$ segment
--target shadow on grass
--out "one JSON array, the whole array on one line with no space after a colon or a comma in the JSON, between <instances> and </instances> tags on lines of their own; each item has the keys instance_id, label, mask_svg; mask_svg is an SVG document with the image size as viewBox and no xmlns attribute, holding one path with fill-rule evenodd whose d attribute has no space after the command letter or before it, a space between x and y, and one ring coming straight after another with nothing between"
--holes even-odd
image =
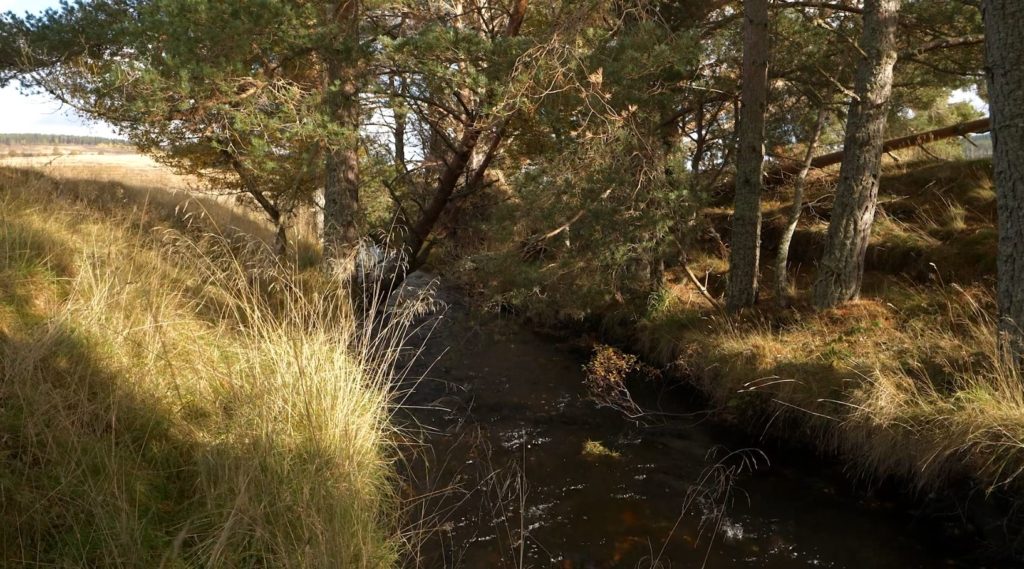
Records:
<instances>
[{"instance_id":1,"label":"shadow on grass","mask_svg":"<svg viewBox=\"0 0 1024 569\"><path fill-rule=\"evenodd\" d=\"M189 474L189 458L198 451L175 434L164 406L145 397L127 381L101 366L84 336L63 325L53 323L36 329L26 340L0 339L4 376L0 412L0 436L4 467L2 482L3 559L12 565L97 566L159 566L162 552L172 552L181 530L189 525L186 515L197 496L194 477Z\"/></svg>"},{"instance_id":2,"label":"shadow on grass","mask_svg":"<svg viewBox=\"0 0 1024 569\"><path fill-rule=\"evenodd\" d=\"M357 457L342 466L345 450L327 440L352 424L326 417L323 432L295 418L300 429L271 422L278 417L262 408L313 404L302 394L280 392L272 385L257 393L263 375L230 361L238 352L209 346L187 352L211 358L209 368L186 360L173 348L159 345L128 346L131 356L115 353L132 331L92 329L65 304L70 284L78 272L97 270L101 287L166 287L165 297L184 291L184 304L203 320L216 323L238 299L201 274L174 274L179 255L154 240L152 251L129 255L136 234L148 249L146 231L113 236L129 245L89 249L76 241L78 225L100 224L100 232L121 220L134 220L119 203L66 207L82 194L40 174L0 170L0 203L11 206L0 211L0 520L0 566L112 567L261 566L325 566L380 567L392 554L384 491L364 481L375 457ZM153 322L156 327L177 326L177 319ZM54 220L38 215L52 204ZM161 279L164 271L183 282ZM188 335L188 326L170 334ZM139 262L134 273L124 266ZM162 359L159 367L146 358ZM183 343L200 341L184 336Z\"/></svg>"}]
</instances>

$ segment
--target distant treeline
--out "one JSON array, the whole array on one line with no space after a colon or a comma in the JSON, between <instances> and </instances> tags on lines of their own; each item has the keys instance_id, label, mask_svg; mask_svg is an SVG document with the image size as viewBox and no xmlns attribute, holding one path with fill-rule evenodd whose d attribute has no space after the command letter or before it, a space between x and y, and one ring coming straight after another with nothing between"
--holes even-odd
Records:
<instances>
[{"instance_id":1,"label":"distant treeline","mask_svg":"<svg viewBox=\"0 0 1024 569\"><path fill-rule=\"evenodd\" d=\"M94 136L83 136L52 134L18 133L0 133L0 144L7 145L86 145L90 146L101 145L128 145L125 141L111 138Z\"/></svg>"}]
</instances>

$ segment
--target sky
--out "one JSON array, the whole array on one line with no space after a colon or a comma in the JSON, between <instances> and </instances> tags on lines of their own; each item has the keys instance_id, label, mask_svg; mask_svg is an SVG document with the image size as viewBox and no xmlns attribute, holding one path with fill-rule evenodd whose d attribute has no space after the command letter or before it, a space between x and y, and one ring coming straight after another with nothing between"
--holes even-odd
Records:
<instances>
[{"instance_id":1,"label":"sky","mask_svg":"<svg viewBox=\"0 0 1024 569\"><path fill-rule=\"evenodd\" d=\"M110 125L89 120L78 116L75 112L44 94L27 95L22 93L16 84L0 89L0 133L29 133L60 134L117 137ZM57 5L58 0L0 0L0 12L10 11L21 14L27 12L36 13Z\"/></svg>"},{"instance_id":2,"label":"sky","mask_svg":"<svg viewBox=\"0 0 1024 569\"><path fill-rule=\"evenodd\" d=\"M981 98L978 94L976 89L962 89L953 92L949 100L952 103L968 101L974 108L987 114L988 114L988 106Z\"/></svg>"},{"instance_id":3,"label":"sky","mask_svg":"<svg viewBox=\"0 0 1024 569\"><path fill-rule=\"evenodd\" d=\"M76 114L72 109L65 107L45 94L23 94L15 84L0 90L0 132L9 133L33 133L83 135L113 137L117 136L111 126L105 123L92 121ZM36 13L57 5L58 0L0 0L0 12L12 11L18 13L31 12ZM955 93L951 100L968 100L977 108L987 111L987 108L976 93L961 91Z\"/></svg>"}]
</instances>

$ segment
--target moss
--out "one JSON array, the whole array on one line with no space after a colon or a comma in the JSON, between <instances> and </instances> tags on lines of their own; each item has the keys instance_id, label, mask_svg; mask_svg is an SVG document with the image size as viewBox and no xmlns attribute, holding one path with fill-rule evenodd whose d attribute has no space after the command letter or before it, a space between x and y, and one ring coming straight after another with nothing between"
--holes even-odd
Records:
<instances>
[{"instance_id":1,"label":"moss","mask_svg":"<svg viewBox=\"0 0 1024 569\"><path fill-rule=\"evenodd\" d=\"M582 454L589 458L604 458L617 459L621 458L621 453L610 449L601 442L592 440L586 440L583 446Z\"/></svg>"}]
</instances>

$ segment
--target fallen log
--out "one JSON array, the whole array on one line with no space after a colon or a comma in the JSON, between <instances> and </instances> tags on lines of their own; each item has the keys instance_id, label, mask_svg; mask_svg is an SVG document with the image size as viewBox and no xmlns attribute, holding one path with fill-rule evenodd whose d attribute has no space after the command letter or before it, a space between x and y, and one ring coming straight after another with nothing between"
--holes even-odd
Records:
<instances>
[{"instance_id":1,"label":"fallen log","mask_svg":"<svg viewBox=\"0 0 1024 569\"><path fill-rule=\"evenodd\" d=\"M991 127L990 117L979 119L928 131L888 140L883 144L883 152L890 152L922 145L950 138L976 133L988 132ZM811 162L811 168L818 169L841 163L843 156L843 150L815 157ZM775 167L769 171L768 176L773 177L787 178L796 175L802 166L798 163L790 163Z\"/></svg>"}]
</instances>

